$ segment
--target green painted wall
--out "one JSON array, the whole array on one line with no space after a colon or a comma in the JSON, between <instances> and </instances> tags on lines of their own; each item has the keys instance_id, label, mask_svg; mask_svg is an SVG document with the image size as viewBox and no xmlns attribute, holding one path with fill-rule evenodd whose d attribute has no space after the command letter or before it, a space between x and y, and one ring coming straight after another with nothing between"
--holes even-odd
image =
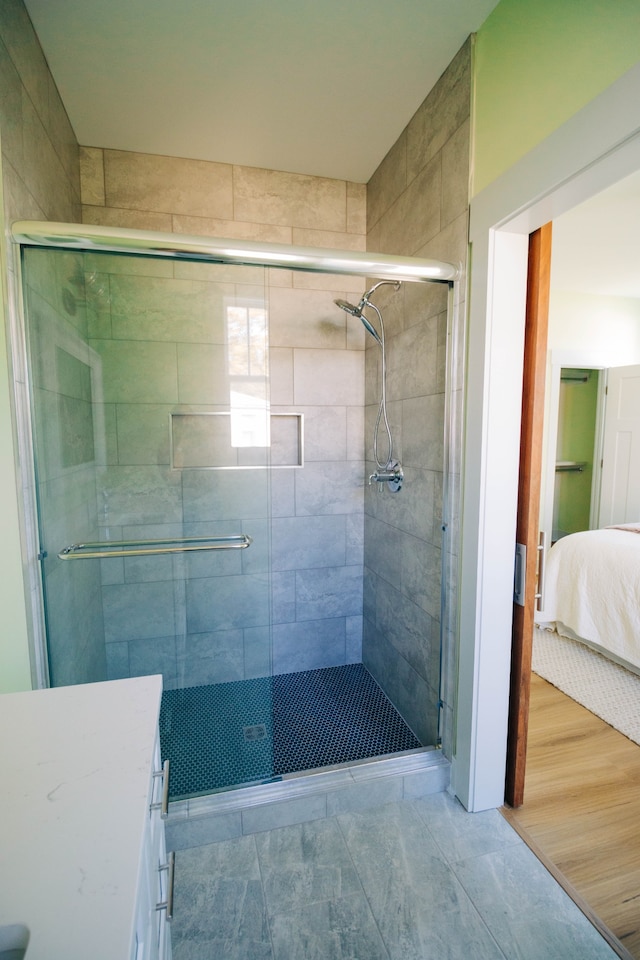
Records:
<instances>
[{"instance_id":1,"label":"green painted wall","mask_svg":"<svg viewBox=\"0 0 640 960\"><path fill-rule=\"evenodd\" d=\"M478 31L475 52L475 122L473 195L477 194L640 60L640 0L502 0Z\"/></svg>"},{"instance_id":2,"label":"green painted wall","mask_svg":"<svg viewBox=\"0 0 640 960\"><path fill-rule=\"evenodd\" d=\"M583 469L579 472L557 472L554 502L554 529L569 533L589 529L598 392L599 373L595 370L589 371L565 368L562 372L559 403L557 451L556 460L583 463Z\"/></svg>"}]
</instances>

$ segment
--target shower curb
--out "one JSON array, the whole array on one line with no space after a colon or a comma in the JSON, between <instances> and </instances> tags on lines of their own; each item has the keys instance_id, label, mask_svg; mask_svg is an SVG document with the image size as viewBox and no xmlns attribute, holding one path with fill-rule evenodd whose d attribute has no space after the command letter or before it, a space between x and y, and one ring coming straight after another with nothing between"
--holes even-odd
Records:
<instances>
[{"instance_id":1,"label":"shower curb","mask_svg":"<svg viewBox=\"0 0 640 960\"><path fill-rule=\"evenodd\" d=\"M374 807L401 799L410 799L446 791L450 780L450 763L439 750L430 747L409 751L404 754L294 775L288 775L277 781L170 803L166 827L168 849L181 850L276 828Z\"/></svg>"}]
</instances>

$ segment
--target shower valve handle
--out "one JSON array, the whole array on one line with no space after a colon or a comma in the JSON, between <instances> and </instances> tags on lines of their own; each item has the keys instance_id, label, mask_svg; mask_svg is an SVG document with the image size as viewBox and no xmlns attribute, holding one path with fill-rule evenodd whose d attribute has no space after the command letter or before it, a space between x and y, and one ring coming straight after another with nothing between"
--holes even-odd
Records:
<instances>
[{"instance_id":1,"label":"shower valve handle","mask_svg":"<svg viewBox=\"0 0 640 960\"><path fill-rule=\"evenodd\" d=\"M387 482L392 481L398 478L398 475L396 471L377 471L369 476L369 485L371 485L373 481L380 482Z\"/></svg>"},{"instance_id":2,"label":"shower valve handle","mask_svg":"<svg viewBox=\"0 0 640 960\"><path fill-rule=\"evenodd\" d=\"M388 482L390 489L395 492L401 488L404 477L401 465L398 461L391 461L385 468L377 471L369 476L368 482L370 486L374 482Z\"/></svg>"}]
</instances>

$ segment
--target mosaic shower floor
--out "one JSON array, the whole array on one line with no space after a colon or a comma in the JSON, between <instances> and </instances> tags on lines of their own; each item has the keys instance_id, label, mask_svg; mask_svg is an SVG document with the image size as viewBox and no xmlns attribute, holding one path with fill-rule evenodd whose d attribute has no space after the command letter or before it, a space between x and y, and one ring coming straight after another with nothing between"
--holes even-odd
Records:
<instances>
[{"instance_id":1,"label":"mosaic shower floor","mask_svg":"<svg viewBox=\"0 0 640 960\"><path fill-rule=\"evenodd\" d=\"M262 678L164 691L160 714L160 732L162 759L171 759L170 800L176 800L213 792L233 786L272 780L287 774L417 748L420 743L362 664L354 664Z\"/></svg>"}]
</instances>

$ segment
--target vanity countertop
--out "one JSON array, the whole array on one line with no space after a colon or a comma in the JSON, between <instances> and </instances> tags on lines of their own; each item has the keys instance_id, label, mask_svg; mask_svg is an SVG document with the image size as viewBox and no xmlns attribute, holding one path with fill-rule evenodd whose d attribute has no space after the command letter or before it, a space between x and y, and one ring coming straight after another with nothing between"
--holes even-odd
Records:
<instances>
[{"instance_id":1,"label":"vanity countertop","mask_svg":"<svg viewBox=\"0 0 640 960\"><path fill-rule=\"evenodd\" d=\"M0 695L0 924L24 923L31 932L25 960L127 960L131 955L137 889L163 678L156 676Z\"/></svg>"}]
</instances>

